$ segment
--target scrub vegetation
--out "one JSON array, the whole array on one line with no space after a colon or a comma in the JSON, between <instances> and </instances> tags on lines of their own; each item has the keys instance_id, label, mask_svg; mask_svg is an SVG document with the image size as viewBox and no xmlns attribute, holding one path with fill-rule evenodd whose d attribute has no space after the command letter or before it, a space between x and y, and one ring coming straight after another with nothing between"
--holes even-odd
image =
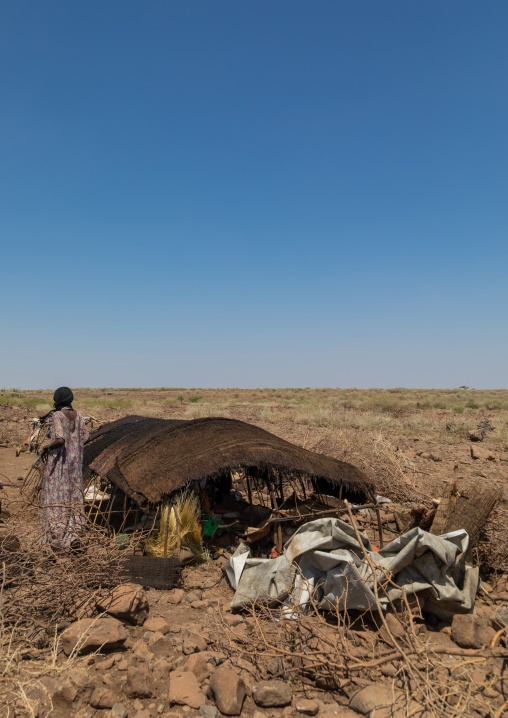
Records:
<instances>
[{"instance_id":1,"label":"scrub vegetation","mask_svg":"<svg viewBox=\"0 0 508 718\"><path fill-rule=\"evenodd\" d=\"M150 389L135 388L75 389L76 405L83 412L106 418L115 410L141 415L192 418L216 416L241 418L238 412L247 414L254 423L276 424L289 422L310 427L388 432L403 435L422 434L429 437L448 437L452 435L465 435L481 421L489 421L494 428L489 437L508 449L508 390L483 390L467 389L429 390L396 388L390 389L322 389L300 388L220 389L159 387ZM0 403L30 407L36 413L45 413L51 408L52 392L40 390L35 391L5 390L0 397Z\"/></svg>"}]
</instances>

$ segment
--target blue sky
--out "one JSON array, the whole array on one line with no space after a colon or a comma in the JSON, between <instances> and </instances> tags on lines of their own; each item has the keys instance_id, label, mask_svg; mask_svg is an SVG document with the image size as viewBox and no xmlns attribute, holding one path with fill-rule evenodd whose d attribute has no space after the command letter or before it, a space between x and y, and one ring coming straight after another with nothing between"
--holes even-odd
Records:
<instances>
[{"instance_id":1,"label":"blue sky","mask_svg":"<svg viewBox=\"0 0 508 718\"><path fill-rule=\"evenodd\" d=\"M508 96L506 90L508 4L503 0L483 2L464 0L186 0L18 1L0 6L0 232L2 252L0 384L5 387L104 386L229 386L446 387L507 388Z\"/></svg>"}]
</instances>

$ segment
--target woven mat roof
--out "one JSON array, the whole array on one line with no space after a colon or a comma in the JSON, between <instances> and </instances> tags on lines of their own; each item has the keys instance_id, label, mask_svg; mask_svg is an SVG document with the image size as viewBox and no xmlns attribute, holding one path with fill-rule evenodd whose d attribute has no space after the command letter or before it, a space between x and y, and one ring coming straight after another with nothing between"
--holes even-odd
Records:
<instances>
[{"instance_id":1,"label":"woven mat roof","mask_svg":"<svg viewBox=\"0 0 508 718\"><path fill-rule=\"evenodd\" d=\"M157 419L135 416L130 416L103 426L92 434L85 448L84 464L85 476L91 472L107 477L140 505L157 502L194 480L217 477L239 469L264 471L273 470L284 477L307 477L343 485L344 495L370 498L373 483L355 466L296 446L256 426L237 420L222 418L206 418L187 421Z\"/></svg>"}]
</instances>

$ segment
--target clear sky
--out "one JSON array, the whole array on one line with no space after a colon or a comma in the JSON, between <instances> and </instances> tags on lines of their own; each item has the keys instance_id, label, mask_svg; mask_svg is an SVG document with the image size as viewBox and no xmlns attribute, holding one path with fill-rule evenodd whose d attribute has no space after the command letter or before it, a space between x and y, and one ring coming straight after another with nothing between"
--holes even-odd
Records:
<instances>
[{"instance_id":1,"label":"clear sky","mask_svg":"<svg viewBox=\"0 0 508 718\"><path fill-rule=\"evenodd\" d=\"M0 383L1 387L114 386L263 387L267 386L446 387L507 388L508 228L508 2L502 0L61 0L19 0L0 4Z\"/></svg>"}]
</instances>

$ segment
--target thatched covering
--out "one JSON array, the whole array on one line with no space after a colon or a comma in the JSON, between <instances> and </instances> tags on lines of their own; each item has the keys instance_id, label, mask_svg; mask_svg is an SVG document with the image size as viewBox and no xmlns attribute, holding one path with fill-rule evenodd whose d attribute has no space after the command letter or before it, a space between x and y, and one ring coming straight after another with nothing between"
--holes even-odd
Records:
<instances>
[{"instance_id":1,"label":"thatched covering","mask_svg":"<svg viewBox=\"0 0 508 718\"><path fill-rule=\"evenodd\" d=\"M362 472L350 464L300 448L258 427L241 421L222 418L208 418L185 421L176 421L130 416L102 427L91 436L85 448L85 474L92 472L107 477L138 504L155 503L194 480L219 477L240 469L260 475L269 472L280 477L297 478L307 477L322 482L343 486L345 496L368 498L372 495L372 484Z\"/></svg>"}]
</instances>

